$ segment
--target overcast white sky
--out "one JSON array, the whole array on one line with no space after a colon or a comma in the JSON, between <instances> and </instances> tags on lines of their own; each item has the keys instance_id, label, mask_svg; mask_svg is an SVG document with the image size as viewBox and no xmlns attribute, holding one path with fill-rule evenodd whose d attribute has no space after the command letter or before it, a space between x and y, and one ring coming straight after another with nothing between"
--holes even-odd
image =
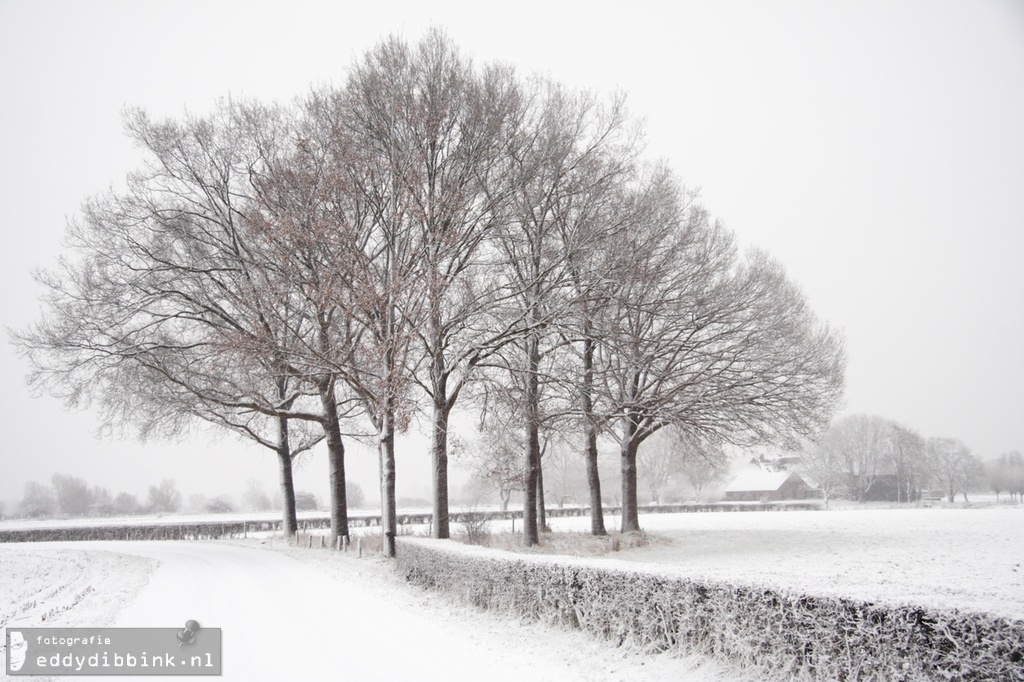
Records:
<instances>
[{"instance_id":1,"label":"overcast white sky","mask_svg":"<svg viewBox=\"0 0 1024 682\"><path fill-rule=\"evenodd\" d=\"M540 70L574 86L627 91L633 111L647 120L650 153L668 158L690 187L700 187L704 203L748 245L763 247L782 262L821 316L846 332L849 358L846 413L869 412L898 420L928 436L958 436L986 460L1024 445L1024 4L1013 0L777 2L506 2L401 2L0 0L0 284L0 323L23 328L40 313L31 269L54 262L66 223L85 198L120 182L140 160L121 132L121 110L135 104L163 117L205 112L217 98L235 95L290 101L316 83L341 82L352 59L391 31L415 41L431 22L442 26L477 61L508 61L525 72ZM46 482L58 471L141 496L163 477L175 478L184 494L239 494L250 477L277 486L274 458L252 446L201 434L177 445L94 439L96 421L89 413L69 414L53 399L31 397L23 382L26 369L4 340L1 346L0 498L11 512L28 480ZM398 494L427 496L427 453L414 444L399 458ZM299 488L327 492L322 452L299 472ZM353 451L349 466L368 491L375 485L376 455Z\"/></svg>"}]
</instances>

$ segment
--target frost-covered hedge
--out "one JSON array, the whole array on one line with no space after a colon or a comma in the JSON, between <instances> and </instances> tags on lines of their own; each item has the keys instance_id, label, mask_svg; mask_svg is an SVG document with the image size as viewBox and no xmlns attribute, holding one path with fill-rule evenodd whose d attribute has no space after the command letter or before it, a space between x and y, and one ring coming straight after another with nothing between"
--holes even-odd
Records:
<instances>
[{"instance_id":1,"label":"frost-covered hedge","mask_svg":"<svg viewBox=\"0 0 1024 682\"><path fill-rule=\"evenodd\" d=\"M225 522L157 523L136 523L15 529L0 529L0 543L14 542L125 540L180 540L213 539L241 536L247 532L268 531L280 527L280 521L266 521L254 522L230 521Z\"/></svg>"},{"instance_id":2,"label":"frost-covered hedge","mask_svg":"<svg viewBox=\"0 0 1024 682\"><path fill-rule=\"evenodd\" d=\"M106 540L155 540L214 539L239 536L247 531L281 531L282 519L176 521L171 517L166 520L154 522L141 518L121 523L97 521L93 526L72 520L65 525L47 521L43 527L13 528L0 528L0 543L9 542ZM822 509L820 501L806 500L771 503L727 502L696 504L651 505L640 508L643 513L688 513L742 511L773 511ZM451 511L450 518L451 523L464 523L476 520L499 520L522 519L522 510L504 511ZM432 512L407 512L398 514L398 525L427 524L433 521ZM359 513L348 515L349 527L380 526L380 515ZM330 528L329 514L301 518L298 523L301 530ZM548 518L588 516L588 507L549 508L546 512ZM620 507L604 507L604 514L620 514Z\"/></svg>"},{"instance_id":3,"label":"frost-covered hedge","mask_svg":"<svg viewBox=\"0 0 1024 682\"><path fill-rule=\"evenodd\" d=\"M1024 680L1024 623L983 615L866 603L852 600L789 594L778 590L689 579L648 567L622 563L500 552L435 540L399 538L397 569L411 582L447 593L480 607L513 612L530 619L559 622L589 631L617 644L654 652L670 650L714 656L759 673L765 679L848 680Z\"/></svg>"}]
</instances>

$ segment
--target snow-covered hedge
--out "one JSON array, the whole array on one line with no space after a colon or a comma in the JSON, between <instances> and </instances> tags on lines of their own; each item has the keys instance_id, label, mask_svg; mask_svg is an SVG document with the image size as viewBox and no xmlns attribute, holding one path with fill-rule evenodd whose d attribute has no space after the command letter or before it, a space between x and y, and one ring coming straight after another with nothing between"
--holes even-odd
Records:
<instances>
[{"instance_id":1,"label":"snow-covered hedge","mask_svg":"<svg viewBox=\"0 0 1024 682\"><path fill-rule=\"evenodd\" d=\"M103 540L152 540L213 539L238 536L248 531L281 531L281 518L242 518L236 515L224 519L215 514L212 518L185 518L167 517L154 522L151 516L128 519L77 519L29 521L25 528L20 520L0 529L0 542ZM701 504L679 504L651 505L640 508L642 512L652 514L748 511L821 510L821 503L817 499L771 503L725 502ZM522 519L522 510L498 511L451 511L450 522L463 523L478 520L499 520ZM322 513L300 515L299 526L301 530L330 528L330 516ZM431 511L398 513L398 525L427 524L434 519ZM380 526L380 515L354 512L348 516L349 527ZM589 516L588 507L549 508L546 513L549 518ZM604 507L604 514L620 514L620 507Z\"/></svg>"},{"instance_id":2,"label":"snow-covered hedge","mask_svg":"<svg viewBox=\"0 0 1024 682\"><path fill-rule=\"evenodd\" d=\"M683 578L660 568L610 561L518 554L465 546L449 541L399 537L397 568L411 582L444 592L480 607L514 612L526 618L563 623L589 631L618 644L653 652L670 650L711 655L756 671L765 679L860 680L1024 680L1024 623L974 613L946 612L786 593L778 590Z\"/></svg>"},{"instance_id":3,"label":"snow-covered hedge","mask_svg":"<svg viewBox=\"0 0 1024 682\"><path fill-rule=\"evenodd\" d=\"M241 537L247 533L280 530L281 520L269 521L213 521L176 523L172 521L123 523L111 523L100 525L76 525L33 528L0 529L0 543L19 542L76 541L117 540L191 540ZM325 526L318 521L299 521L302 529Z\"/></svg>"}]
</instances>

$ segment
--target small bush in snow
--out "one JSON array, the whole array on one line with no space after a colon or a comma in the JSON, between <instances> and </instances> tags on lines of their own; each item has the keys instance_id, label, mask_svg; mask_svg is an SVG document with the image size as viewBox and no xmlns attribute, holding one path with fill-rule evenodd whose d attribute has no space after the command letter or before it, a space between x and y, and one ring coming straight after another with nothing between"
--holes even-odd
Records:
<instances>
[{"instance_id":1,"label":"small bush in snow","mask_svg":"<svg viewBox=\"0 0 1024 682\"><path fill-rule=\"evenodd\" d=\"M489 528L489 522L487 516L483 514L470 513L463 516L461 524L465 540L468 544L482 546L490 546L491 534Z\"/></svg>"}]
</instances>

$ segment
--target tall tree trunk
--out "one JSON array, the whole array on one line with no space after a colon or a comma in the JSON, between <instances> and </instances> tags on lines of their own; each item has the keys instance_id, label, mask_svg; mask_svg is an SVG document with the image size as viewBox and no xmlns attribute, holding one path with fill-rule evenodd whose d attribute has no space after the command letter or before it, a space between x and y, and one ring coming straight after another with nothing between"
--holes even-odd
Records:
<instances>
[{"instance_id":1,"label":"tall tree trunk","mask_svg":"<svg viewBox=\"0 0 1024 682\"><path fill-rule=\"evenodd\" d=\"M583 356L581 402L584 432L584 453L591 511L591 534L597 536L607 535L603 514L603 506L598 464L597 431L593 409L593 382L594 342L590 335L591 327L588 319L584 323Z\"/></svg>"},{"instance_id":2,"label":"tall tree trunk","mask_svg":"<svg viewBox=\"0 0 1024 682\"><path fill-rule=\"evenodd\" d=\"M433 496L433 537L441 539L450 538L448 476L448 428L450 408L445 398L446 387L442 381L439 387L435 382L433 402L431 455L432 453Z\"/></svg>"},{"instance_id":3,"label":"tall tree trunk","mask_svg":"<svg viewBox=\"0 0 1024 682\"><path fill-rule=\"evenodd\" d=\"M454 401L448 398L448 370L444 350L443 322L440 302L443 297L442 293L432 289L430 293L431 308L429 321L430 327L430 375L432 407L432 441L431 445L433 500L433 537L446 540L450 536L448 473L448 432L449 416Z\"/></svg>"},{"instance_id":4,"label":"tall tree trunk","mask_svg":"<svg viewBox=\"0 0 1024 682\"><path fill-rule=\"evenodd\" d=\"M289 423L287 417L277 416L278 435L276 452L278 457L280 474L280 483L282 495L282 530L286 536L293 536L297 529L297 523L292 463L292 455L290 446ZM287 397L287 388L288 380L282 375L277 380L278 400L285 401Z\"/></svg>"},{"instance_id":5,"label":"tall tree trunk","mask_svg":"<svg viewBox=\"0 0 1024 682\"><path fill-rule=\"evenodd\" d=\"M539 459L537 479L537 519L539 531L548 532L551 531L546 522L546 508L544 492L543 473L543 455Z\"/></svg>"},{"instance_id":6,"label":"tall tree trunk","mask_svg":"<svg viewBox=\"0 0 1024 682\"><path fill-rule=\"evenodd\" d=\"M526 380L525 402L526 440L524 471L523 544L528 547L539 544L539 538L537 520L537 485L540 466L539 419L539 340L536 333L531 333L526 340L528 364Z\"/></svg>"},{"instance_id":7,"label":"tall tree trunk","mask_svg":"<svg viewBox=\"0 0 1024 682\"><path fill-rule=\"evenodd\" d=\"M638 446L636 439L637 424L631 416L623 417L624 425L624 436L620 449L622 487L621 533L640 531L638 516L636 459Z\"/></svg>"},{"instance_id":8,"label":"tall tree trunk","mask_svg":"<svg viewBox=\"0 0 1024 682\"><path fill-rule=\"evenodd\" d=\"M607 534L603 513L603 501L598 466L598 457L596 435L592 426L585 426L586 452L585 450L587 480L589 489L589 497L591 520L591 534L597 536L602 536Z\"/></svg>"},{"instance_id":9,"label":"tall tree trunk","mask_svg":"<svg viewBox=\"0 0 1024 682\"><path fill-rule=\"evenodd\" d=\"M331 533L330 537L332 546L336 546L339 537L349 537L347 510L345 462L345 451L340 429L336 397L335 398L333 381L328 380L320 383L319 391L324 417L323 426L328 449L329 465L329 482L331 498L330 516L331 522Z\"/></svg>"},{"instance_id":10,"label":"tall tree trunk","mask_svg":"<svg viewBox=\"0 0 1024 682\"><path fill-rule=\"evenodd\" d=\"M394 558L396 554L395 539L397 532L397 511L395 486L396 478L396 471L394 445L395 441L394 408L389 398L387 408L383 416L379 443L381 466L381 486L383 548L385 557Z\"/></svg>"},{"instance_id":11,"label":"tall tree trunk","mask_svg":"<svg viewBox=\"0 0 1024 682\"><path fill-rule=\"evenodd\" d=\"M284 417L278 417L278 443L276 451L278 456L280 475L280 483L283 503L282 514L282 528L286 536L293 536L297 529L297 522L291 451L290 447L288 427L288 419Z\"/></svg>"}]
</instances>

